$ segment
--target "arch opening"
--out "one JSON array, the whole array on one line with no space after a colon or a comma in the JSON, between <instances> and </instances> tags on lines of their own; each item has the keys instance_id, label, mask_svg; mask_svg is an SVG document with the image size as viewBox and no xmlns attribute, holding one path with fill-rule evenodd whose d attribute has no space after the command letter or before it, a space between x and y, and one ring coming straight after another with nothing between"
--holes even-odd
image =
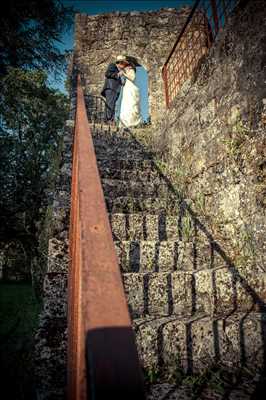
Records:
<instances>
[{"instance_id":1,"label":"arch opening","mask_svg":"<svg viewBox=\"0 0 266 400\"><path fill-rule=\"evenodd\" d=\"M148 84L149 86L148 77L148 73L146 69L141 65L140 65L136 67L136 76L135 83L138 88L139 88L140 92L140 110L143 123L149 123L150 119L149 102L149 91ZM116 120L118 120L120 113L122 96L123 94L123 89L122 89L119 96L118 100L116 104L116 109L115 116Z\"/></svg>"}]
</instances>

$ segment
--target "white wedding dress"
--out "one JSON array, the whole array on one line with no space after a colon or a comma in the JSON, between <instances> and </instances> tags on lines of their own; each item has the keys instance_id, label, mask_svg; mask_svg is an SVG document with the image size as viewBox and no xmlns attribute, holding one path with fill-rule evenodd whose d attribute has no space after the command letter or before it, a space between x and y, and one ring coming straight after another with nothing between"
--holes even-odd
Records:
<instances>
[{"instance_id":1,"label":"white wedding dress","mask_svg":"<svg viewBox=\"0 0 266 400\"><path fill-rule=\"evenodd\" d=\"M119 119L120 119L120 127L132 127L136 126L140 124L142 120L140 110L140 92L138 87L134 83L136 76L135 70L131 67L127 67L123 70L126 81L123 87L122 97L121 104Z\"/></svg>"}]
</instances>

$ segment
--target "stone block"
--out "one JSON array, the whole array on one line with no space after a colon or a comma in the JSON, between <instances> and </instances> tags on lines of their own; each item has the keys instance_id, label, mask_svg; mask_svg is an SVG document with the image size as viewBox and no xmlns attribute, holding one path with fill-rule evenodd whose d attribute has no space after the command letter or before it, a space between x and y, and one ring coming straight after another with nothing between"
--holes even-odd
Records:
<instances>
[{"instance_id":1,"label":"stone block","mask_svg":"<svg viewBox=\"0 0 266 400\"><path fill-rule=\"evenodd\" d=\"M246 365L252 371L258 368L262 367L265 341L263 334L266 324L265 314L252 313L235 313L231 316L224 319L217 319L203 316L199 314L192 319L188 319L172 317L154 319L150 318L135 320L134 326L139 354L142 364L147 370L158 371L173 377L179 369L192 373L200 373L216 364L233 371Z\"/></svg>"},{"instance_id":2,"label":"stone block","mask_svg":"<svg viewBox=\"0 0 266 400\"><path fill-rule=\"evenodd\" d=\"M148 295L148 300L147 311L149 315L153 315L166 316L172 313L172 307L173 309L172 300L172 291L170 279L170 275L167 273L159 273L155 274L149 274L147 281L147 285Z\"/></svg>"},{"instance_id":3,"label":"stone block","mask_svg":"<svg viewBox=\"0 0 266 400\"><path fill-rule=\"evenodd\" d=\"M64 273L47 273L44 280L43 290L43 294L44 310L45 314L50 317L66 317L67 309L67 282L68 276Z\"/></svg>"},{"instance_id":4,"label":"stone block","mask_svg":"<svg viewBox=\"0 0 266 400\"><path fill-rule=\"evenodd\" d=\"M124 274L123 277L124 288L128 303L129 310L132 318L137 318L145 314L144 291L144 278L142 274Z\"/></svg>"},{"instance_id":5,"label":"stone block","mask_svg":"<svg viewBox=\"0 0 266 400\"><path fill-rule=\"evenodd\" d=\"M143 194L143 182L130 180L107 179L103 178L102 181L103 190L105 195L111 198L122 196L128 196L130 195L136 197ZM167 196L168 187L162 182L156 184L153 182L149 182L145 181L145 194L151 196L162 197Z\"/></svg>"},{"instance_id":6,"label":"stone block","mask_svg":"<svg viewBox=\"0 0 266 400\"><path fill-rule=\"evenodd\" d=\"M119 263L122 271L133 272L161 272L166 271L170 272L177 269L178 261L178 248L179 242L171 241L145 241L141 240L139 241L129 241L115 242Z\"/></svg>"},{"instance_id":7,"label":"stone block","mask_svg":"<svg viewBox=\"0 0 266 400\"><path fill-rule=\"evenodd\" d=\"M214 311L214 304L215 300L214 296L213 289L212 273L208 270L203 270L195 273L194 276L195 281L194 294L194 309L200 312L205 312L212 315Z\"/></svg>"},{"instance_id":8,"label":"stone block","mask_svg":"<svg viewBox=\"0 0 266 400\"><path fill-rule=\"evenodd\" d=\"M48 257L48 267L47 272L50 273L63 273L67 274L68 273L69 265L69 243L68 239L64 240L60 240L56 238L52 238L49 240Z\"/></svg>"},{"instance_id":9,"label":"stone block","mask_svg":"<svg viewBox=\"0 0 266 400\"><path fill-rule=\"evenodd\" d=\"M180 272L169 273L163 272L158 273L123 273L124 286L131 314L135 318L145 315L161 316L178 315L190 316L194 312L193 305L193 277L191 274Z\"/></svg>"},{"instance_id":10,"label":"stone block","mask_svg":"<svg viewBox=\"0 0 266 400\"><path fill-rule=\"evenodd\" d=\"M132 240L160 241L162 244L168 241L177 241L179 237L178 226L178 216L173 215L169 215L165 213L151 214L144 213L130 214L113 213L109 215L110 220L114 237L114 239L123 241L131 239Z\"/></svg>"},{"instance_id":11,"label":"stone block","mask_svg":"<svg viewBox=\"0 0 266 400\"><path fill-rule=\"evenodd\" d=\"M35 364L34 373L36 377L36 390L38 399L43 400L57 399L57 400L65 398L66 394L66 390L67 372L66 368L67 358L67 322L65 318L60 318L54 317L50 318L42 314L38 331L35 340Z\"/></svg>"},{"instance_id":12,"label":"stone block","mask_svg":"<svg viewBox=\"0 0 266 400\"><path fill-rule=\"evenodd\" d=\"M179 271L171 274L172 299L173 307L173 314L180 315L191 315L194 311L194 290L193 292L194 284L194 280L193 275L189 273L184 273L183 271Z\"/></svg>"},{"instance_id":13,"label":"stone block","mask_svg":"<svg viewBox=\"0 0 266 400\"><path fill-rule=\"evenodd\" d=\"M243 278L237 271L238 270L233 271L226 268L221 268L214 270L205 270L199 271L194 274L195 278L195 308L199 311L204 311L211 315L224 316L236 311L241 312L253 310L264 310L263 300L265 295L265 282L261 276L255 273L250 275L248 279Z\"/></svg>"}]
</instances>

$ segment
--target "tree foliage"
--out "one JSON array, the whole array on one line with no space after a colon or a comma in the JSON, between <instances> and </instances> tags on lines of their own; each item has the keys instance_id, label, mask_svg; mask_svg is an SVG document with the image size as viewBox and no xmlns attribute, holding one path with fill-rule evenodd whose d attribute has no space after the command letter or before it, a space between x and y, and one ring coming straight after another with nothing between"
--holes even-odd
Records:
<instances>
[{"instance_id":1,"label":"tree foliage","mask_svg":"<svg viewBox=\"0 0 266 400\"><path fill-rule=\"evenodd\" d=\"M65 56L60 51L57 46L60 41L60 37L64 30L68 28L72 22L73 12L71 8L63 6L59 0L8 0L2 8L0 18L0 75L5 74L8 67L33 68L44 69L47 71L51 71L62 66L65 60Z\"/></svg>"},{"instance_id":2,"label":"tree foliage","mask_svg":"<svg viewBox=\"0 0 266 400\"><path fill-rule=\"evenodd\" d=\"M10 68L6 76L0 82L1 131L0 136L0 214L2 218L2 229L10 227L10 222L25 213L29 216L28 220L32 226L29 230L34 230L34 220L38 219L39 209L47 203L47 192L49 188L49 183L53 178L54 173L53 168L58 156L58 151L63 125L67 114L67 99L65 95L46 86L47 75L41 71L24 71L20 69Z\"/></svg>"},{"instance_id":3,"label":"tree foliage","mask_svg":"<svg viewBox=\"0 0 266 400\"><path fill-rule=\"evenodd\" d=\"M10 0L1 8L0 25L0 248L8 248L9 244L15 242L20 244L25 252L29 271L34 258L40 264L40 236L49 199L49 194L52 190L58 168L64 123L67 115L67 97L59 92L50 88L47 84L47 74L51 72L62 72L66 59L58 47L62 33L69 27L72 22L73 12L71 8L64 7L59 0Z\"/></svg>"}]
</instances>

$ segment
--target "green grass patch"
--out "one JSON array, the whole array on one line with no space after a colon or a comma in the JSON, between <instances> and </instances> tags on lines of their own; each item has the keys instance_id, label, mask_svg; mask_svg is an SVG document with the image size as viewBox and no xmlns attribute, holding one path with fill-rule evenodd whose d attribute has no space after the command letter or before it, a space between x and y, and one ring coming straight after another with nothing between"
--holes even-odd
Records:
<instances>
[{"instance_id":1,"label":"green grass patch","mask_svg":"<svg viewBox=\"0 0 266 400\"><path fill-rule=\"evenodd\" d=\"M2 382L2 392L8 394L8 399L25 400L35 400L34 379L34 337L38 322L38 317L40 310L40 306L37 301L30 283L6 283L0 282L0 370Z\"/></svg>"}]
</instances>

